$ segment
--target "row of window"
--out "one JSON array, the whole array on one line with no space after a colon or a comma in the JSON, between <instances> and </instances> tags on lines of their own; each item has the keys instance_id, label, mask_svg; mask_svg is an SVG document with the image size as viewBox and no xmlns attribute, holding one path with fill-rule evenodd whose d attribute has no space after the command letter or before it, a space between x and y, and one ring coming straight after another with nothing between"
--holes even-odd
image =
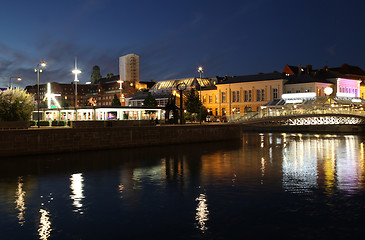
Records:
<instances>
[{"instance_id":1,"label":"row of window","mask_svg":"<svg viewBox=\"0 0 365 240\"><path fill-rule=\"evenodd\" d=\"M232 97L231 101L234 102L242 102L261 101L265 101L266 96L265 94L265 90L263 89L257 89L256 92L256 99L253 99L253 95L252 90L244 90L243 93L243 100L240 96L240 91L232 91ZM221 97L222 103L223 103L227 102L226 93L227 92L223 92L221 93ZM273 96L274 99L278 98L278 90L277 88L273 88L272 92ZM203 98L203 102L204 104L204 100Z\"/></svg>"}]
</instances>

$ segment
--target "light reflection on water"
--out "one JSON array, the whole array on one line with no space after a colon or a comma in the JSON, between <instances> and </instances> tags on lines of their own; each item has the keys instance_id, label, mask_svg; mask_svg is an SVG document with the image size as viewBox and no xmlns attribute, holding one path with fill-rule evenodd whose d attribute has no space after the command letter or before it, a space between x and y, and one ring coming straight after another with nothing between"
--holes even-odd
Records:
<instances>
[{"instance_id":1,"label":"light reflection on water","mask_svg":"<svg viewBox=\"0 0 365 240\"><path fill-rule=\"evenodd\" d=\"M207 229L208 231L207 222L209 219L209 212L208 207L206 194L202 194L204 193L200 194L198 198L195 199L196 203L197 201L196 216L195 218L197 222L197 228L201 230L204 233Z\"/></svg>"},{"instance_id":2,"label":"light reflection on water","mask_svg":"<svg viewBox=\"0 0 365 240\"><path fill-rule=\"evenodd\" d=\"M315 225L325 228L331 225L332 219L345 219L355 226L362 223L359 219L365 215L363 205L365 171L364 152L364 144L359 136L346 135L268 134L243 134L243 142L207 144L150 148L145 152L138 150L121 150L96 153L83 153L54 156L55 162L47 162L41 157L35 157L20 163L13 160L0 168L0 229L9 229L9 236L15 233L20 235L13 238L30 239L35 235L41 239L101 239L105 237L100 231L108 232L112 238L124 238L146 239L155 231L160 233L166 231L173 235L177 232L186 239L198 236L209 239L216 234L223 236L234 234L240 236L241 232L259 234L261 229L279 229L281 221L291 226L293 234L297 234L294 218L309 228L298 232L316 232ZM308 218L319 211L322 217L327 216L326 220L312 225ZM319 230L318 239L324 239ZM360 201L352 200L359 196ZM12 226L11 222L16 222L16 226ZM331 205L331 209L324 208Z\"/></svg>"},{"instance_id":3,"label":"light reflection on water","mask_svg":"<svg viewBox=\"0 0 365 240\"><path fill-rule=\"evenodd\" d=\"M22 177L19 177L18 182L17 188L15 196L16 198L15 202L16 204L16 208L18 212L17 217L18 217L18 221L21 226L23 226L25 222L25 208L26 210L25 203L25 196L26 192L23 189L23 181Z\"/></svg>"},{"instance_id":4,"label":"light reflection on water","mask_svg":"<svg viewBox=\"0 0 365 240\"><path fill-rule=\"evenodd\" d=\"M362 188L364 183L361 180L364 175L363 167L364 165L364 155L360 148L361 144L357 136L346 136L342 139L335 136L327 135L321 138L315 137L307 137L289 141L285 148L283 148L283 163L282 167L283 175L283 189L293 192L306 192L317 188L319 183L323 180L325 191L329 194L333 193L335 187L349 194L353 193ZM295 138L298 136L292 136Z\"/></svg>"},{"instance_id":5,"label":"light reflection on water","mask_svg":"<svg viewBox=\"0 0 365 240\"><path fill-rule=\"evenodd\" d=\"M69 198L73 200L73 206L75 207L74 212L81 214L83 214L83 210L82 208L83 206L82 201L85 197L83 193L83 189L84 185L83 183L84 179L82 173L78 173L76 174L72 174L71 178L70 176L71 183L70 187L72 191L72 193Z\"/></svg>"},{"instance_id":6,"label":"light reflection on water","mask_svg":"<svg viewBox=\"0 0 365 240\"><path fill-rule=\"evenodd\" d=\"M47 240L51 235L51 230L52 232L51 226L50 215L49 211L48 211L44 209L40 209L41 216L40 217L39 227L38 229L39 239L43 240Z\"/></svg>"}]
</instances>

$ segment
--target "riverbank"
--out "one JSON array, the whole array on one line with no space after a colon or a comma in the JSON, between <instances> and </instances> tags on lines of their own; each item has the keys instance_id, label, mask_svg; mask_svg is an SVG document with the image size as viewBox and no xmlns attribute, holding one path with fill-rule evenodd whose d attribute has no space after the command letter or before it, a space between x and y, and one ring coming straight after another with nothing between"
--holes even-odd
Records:
<instances>
[{"instance_id":1,"label":"riverbank","mask_svg":"<svg viewBox=\"0 0 365 240\"><path fill-rule=\"evenodd\" d=\"M156 146L174 144L179 144L220 141L240 139L242 135L242 129L240 125L226 124L206 124L201 125L177 125L143 126L113 127L81 128L35 128L24 130L2 130L0 136L0 157L11 156L32 155L62 152L114 149L132 147Z\"/></svg>"}]
</instances>

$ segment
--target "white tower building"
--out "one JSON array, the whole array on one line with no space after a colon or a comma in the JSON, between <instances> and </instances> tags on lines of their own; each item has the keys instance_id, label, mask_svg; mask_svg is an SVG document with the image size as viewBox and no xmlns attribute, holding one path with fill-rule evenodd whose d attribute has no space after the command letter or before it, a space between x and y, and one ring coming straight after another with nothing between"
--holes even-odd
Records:
<instances>
[{"instance_id":1,"label":"white tower building","mask_svg":"<svg viewBox=\"0 0 365 240\"><path fill-rule=\"evenodd\" d=\"M119 68L120 80L127 82L134 85L135 86L139 84L139 56L135 54L127 54L129 55L121 56L119 59Z\"/></svg>"}]
</instances>

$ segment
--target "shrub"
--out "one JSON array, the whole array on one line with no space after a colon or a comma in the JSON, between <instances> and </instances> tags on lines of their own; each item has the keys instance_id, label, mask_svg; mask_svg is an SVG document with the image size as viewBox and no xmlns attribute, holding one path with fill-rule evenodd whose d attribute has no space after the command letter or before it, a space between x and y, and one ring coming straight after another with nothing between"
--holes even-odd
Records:
<instances>
[{"instance_id":1,"label":"shrub","mask_svg":"<svg viewBox=\"0 0 365 240\"><path fill-rule=\"evenodd\" d=\"M50 126L50 122L48 121L39 121L39 126Z\"/></svg>"},{"instance_id":2,"label":"shrub","mask_svg":"<svg viewBox=\"0 0 365 240\"><path fill-rule=\"evenodd\" d=\"M35 103L32 96L24 91L26 90L21 90L17 88L7 89L6 91L0 92L0 121L30 121L31 114L35 107Z\"/></svg>"}]
</instances>

